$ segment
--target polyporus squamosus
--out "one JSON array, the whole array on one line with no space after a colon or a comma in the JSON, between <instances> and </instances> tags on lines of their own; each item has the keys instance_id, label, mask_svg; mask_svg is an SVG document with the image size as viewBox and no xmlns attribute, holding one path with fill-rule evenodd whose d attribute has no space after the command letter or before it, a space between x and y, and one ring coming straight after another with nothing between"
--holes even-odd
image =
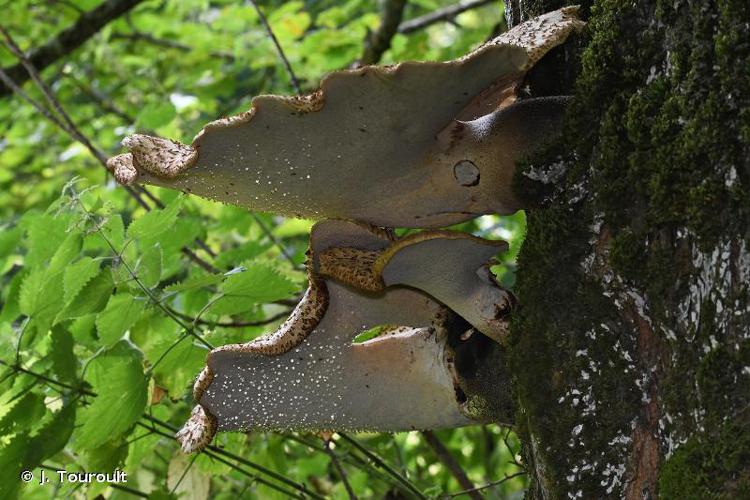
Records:
<instances>
[{"instance_id":1,"label":"polyporus squamosus","mask_svg":"<svg viewBox=\"0 0 750 500\"><path fill-rule=\"evenodd\" d=\"M521 208L510 187L516 161L557 130L565 101L559 98L516 99L526 74L551 48L564 42L568 35L582 26L575 7L567 7L525 22L461 58L447 62L406 62L393 66L370 66L329 74L315 93L300 97L259 96L252 100L252 108L243 114L209 123L188 146L170 140L136 134L122 141L131 152L112 158L108 164L120 183L143 182L168 187L254 210L315 219L334 218L358 220L381 226L427 228L447 226L487 213L508 214Z\"/></svg>"},{"instance_id":2,"label":"polyporus squamosus","mask_svg":"<svg viewBox=\"0 0 750 500\"><path fill-rule=\"evenodd\" d=\"M443 305L417 289L401 286L382 287L378 290L357 288L357 280L348 275L343 283L313 271L322 266L319 257L336 249L356 249L361 252L372 251L388 260L384 267L376 259L367 266L356 263L351 267L371 273L372 283L386 283L380 269L388 270L392 261L400 265L388 273L401 277L401 264L412 258L423 258L428 269L440 271L431 266L444 243L452 253L451 242L471 242L460 248L471 253L471 245L486 248L488 242L459 233L435 232L432 238L396 240L380 229L345 221L325 221L313 227L308 262L310 289L290 317L276 332L244 344L226 345L213 350L193 390L198 405L178 436L184 450L190 453L208 444L216 431L268 429L322 430L371 430L392 431L462 426L476 421L510 422L510 407L500 345L479 334L454 311L457 305L447 301ZM493 283L484 285L493 291L482 291L479 284L468 280L472 293L459 299L459 308L471 303L478 312L496 305L495 289L507 294ZM492 371L492 382L499 386L489 398L477 371ZM378 326L383 327L375 338L354 344L356 335ZM404 273L404 281L419 280L425 275ZM426 247L420 246L425 240L434 243Z\"/></svg>"},{"instance_id":3,"label":"polyporus squamosus","mask_svg":"<svg viewBox=\"0 0 750 500\"><path fill-rule=\"evenodd\" d=\"M257 210L316 219L335 219L317 225L311 235L308 291L288 320L274 333L246 344L224 346L211 352L193 391L198 404L178 436L186 452L206 446L217 430L280 429L343 429L400 430L457 426L485 420L509 422L510 410L502 347L513 297L495 283L488 269L489 260L506 245L448 231L427 231L397 241L389 231L371 226L429 228L443 227L489 213L507 214L522 208L510 189L516 162L558 130L565 98L518 98L527 73L547 52L583 26L574 7L567 7L521 24L464 57L450 62L408 62L388 67L367 67L329 74L315 93L300 97L258 96L248 112L208 124L189 145L136 133L122 142L131 152L110 159L108 165L120 183L146 182ZM361 331L384 324L382 334L361 344L351 342Z\"/></svg>"}]
</instances>

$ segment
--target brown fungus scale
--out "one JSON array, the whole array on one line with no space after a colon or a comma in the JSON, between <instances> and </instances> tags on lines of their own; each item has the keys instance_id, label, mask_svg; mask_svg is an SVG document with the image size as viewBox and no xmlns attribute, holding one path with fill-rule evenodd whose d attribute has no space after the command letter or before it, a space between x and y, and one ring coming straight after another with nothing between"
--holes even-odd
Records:
<instances>
[{"instance_id":1,"label":"brown fungus scale","mask_svg":"<svg viewBox=\"0 0 750 500\"><path fill-rule=\"evenodd\" d=\"M358 220L386 227L434 228L454 224L487 213L508 214L522 208L510 188L516 161L557 131L565 101L552 98L517 100L517 94L527 72L552 48L564 42L570 33L583 27L575 7L567 7L525 22L459 59L446 62L405 62L389 67L369 66L331 73L324 78L318 90L306 96L289 97L266 95L255 97L249 112L208 123L189 146L136 133L122 141L130 152L111 159L109 165L119 183L141 182L167 187L254 210L315 219L336 218Z\"/></svg>"}]
</instances>

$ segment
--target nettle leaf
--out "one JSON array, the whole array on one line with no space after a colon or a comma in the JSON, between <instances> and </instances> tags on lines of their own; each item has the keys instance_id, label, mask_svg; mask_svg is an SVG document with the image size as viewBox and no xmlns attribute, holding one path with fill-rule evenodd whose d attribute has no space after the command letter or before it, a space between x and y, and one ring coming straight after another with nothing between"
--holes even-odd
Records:
<instances>
[{"instance_id":1,"label":"nettle leaf","mask_svg":"<svg viewBox=\"0 0 750 500\"><path fill-rule=\"evenodd\" d=\"M76 404L72 402L68 402L58 411L48 415L40 428L32 438L26 462L27 467L32 468L37 466L43 461L53 456L63 449L72 435L74 428L76 412Z\"/></svg>"},{"instance_id":2,"label":"nettle leaf","mask_svg":"<svg viewBox=\"0 0 750 500\"><path fill-rule=\"evenodd\" d=\"M96 322L97 331L102 344L106 346L110 346L116 343L130 327L134 325L140 317L145 307L145 302L127 293L120 293L110 297L106 307L97 317Z\"/></svg>"},{"instance_id":3,"label":"nettle leaf","mask_svg":"<svg viewBox=\"0 0 750 500\"><path fill-rule=\"evenodd\" d=\"M79 449L93 450L125 434L137 421L145 409L148 399L148 377L144 374L142 353L131 343L123 340L117 343L110 349L92 359L87 368L87 377L97 395L90 406L83 409L82 420L83 424L76 434L76 444Z\"/></svg>"},{"instance_id":4,"label":"nettle leaf","mask_svg":"<svg viewBox=\"0 0 750 500\"><path fill-rule=\"evenodd\" d=\"M208 498L211 481L209 476L204 473L197 467L192 466L194 458L188 457L184 454L178 452L169 463L167 475L167 486L181 498L189 500L204 500Z\"/></svg>"},{"instance_id":5,"label":"nettle leaf","mask_svg":"<svg viewBox=\"0 0 750 500\"><path fill-rule=\"evenodd\" d=\"M176 221L184 197L176 197L165 209L153 209L129 224L126 235L130 238L153 238L172 228Z\"/></svg>"},{"instance_id":6,"label":"nettle leaf","mask_svg":"<svg viewBox=\"0 0 750 500\"><path fill-rule=\"evenodd\" d=\"M162 249L158 243L147 248L143 251L134 271L136 275L144 286L148 288L153 288L160 282L162 274Z\"/></svg>"},{"instance_id":7,"label":"nettle leaf","mask_svg":"<svg viewBox=\"0 0 750 500\"><path fill-rule=\"evenodd\" d=\"M99 263L90 257L84 257L70 265L65 269L63 283L65 304L70 302L81 290L88 282L100 272Z\"/></svg>"},{"instance_id":8,"label":"nettle leaf","mask_svg":"<svg viewBox=\"0 0 750 500\"><path fill-rule=\"evenodd\" d=\"M195 345L192 337L186 337L175 345L177 338L164 338L147 351L148 357L154 364L160 359L153 371L156 382L167 391L172 399L177 399L190 392L195 375L199 373L205 363L207 351ZM170 347L169 352L162 358Z\"/></svg>"},{"instance_id":9,"label":"nettle leaf","mask_svg":"<svg viewBox=\"0 0 750 500\"><path fill-rule=\"evenodd\" d=\"M19 433L10 438L7 442L0 440L0 498L13 498L19 487L22 483L19 479L19 475L26 465L26 456L29 445L29 438L27 433Z\"/></svg>"},{"instance_id":10,"label":"nettle leaf","mask_svg":"<svg viewBox=\"0 0 750 500\"><path fill-rule=\"evenodd\" d=\"M11 399L13 393L10 391L5 394L10 397L3 397L0 401L0 430L0 435L10 434L29 429L43 416L45 412L44 397L40 394L30 392L16 399Z\"/></svg>"},{"instance_id":11,"label":"nettle leaf","mask_svg":"<svg viewBox=\"0 0 750 500\"><path fill-rule=\"evenodd\" d=\"M15 320L19 315L21 313L19 304L20 292L22 284L28 275L28 273L23 270L17 273L3 291L5 293L4 302L0 314L0 323L11 322Z\"/></svg>"},{"instance_id":12,"label":"nettle leaf","mask_svg":"<svg viewBox=\"0 0 750 500\"><path fill-rule=\"evenodd\" d=\"M31 272L26 278L21 286L19 301L20 311L31 318L38 331L46 332L55 317L63 306L63 276L60 272L51 275L42 267Z\"/></svg>"},{"instance_id":13,"label":"nettle leaf","mask_svg":"<svg viewBox=\"0 0 750 500\"><path fill-rule=\"evenodd\" d=\"M24 224L27 228L27 241L26 245L29 250L25 258L26 265L33 267L41 265L53 256L60 246L65 240L67 236L66 232L68 223L67 218L61 217L54 217L50 215L39 215L35 215L24 218Z\"/></svg>"},{"instance_id":14,"label":"nettle leaf","mask_svg":"<svg viewBox=\"0 0 750 500\"><path fill-rule=\"evenodd\" d=\"M20 241L22 234L22 227L16 227L12 229L0 229L0 258L3 258L9 255L16 250Z\"/></svg>"},{"instance_id":15,"label":"nettle leaf","mask_svg":"<svg viewBox=\"0 0 750 500\"><path fill-rule=\"evenodd\" d=\"M106 269L101 271L93 278L88 281L81 290L66 305L65 309L60 313L56 319L58 321L66 319L75 318L99 311L105 306L114 286L110 271Z\"/></svg>"},{"instance_id":16,"label":"nettle leaf","mask_svg":"<svg viewBox=\"0 0 750 500\"><path fill-rule=\"evenodd\" d=\"M80 252L82 244L82 239L80 233L75 232L73 233L69 233L58 249L55 252L46 269L48 273L56 273L63 270L66 266L76 258Z\"/></svg>"},{"instance_id":17,"label":"nettle leaf","mask_svg":"<svg viewBox=\"0 0 750 500\"><path fill-rule=\"evenodd\" d=\"M71 332L56 325L52 330L49 354L52 361L52 368L58 379L64 382L72 382L76 380L77 359L73 351L74 345L74 340Z\"/></svg>"},{"instance_id":18,"label":"nettle leaf","mask_svg":"<svg viewBox=\"0 0 750 500\"><path fill-rule=\"evenodd\" d=\"M221 284L220 291L224 296L211 308L211 312L217 314L230 314L247 310L254 304L266 303L288 298L294 294L299 288L294 282L269 263L259 262L251 262L246 264L245 271L231 275ZM239 311L235 310L239 306L244 307Z\"/></svg>"}]
</instances>

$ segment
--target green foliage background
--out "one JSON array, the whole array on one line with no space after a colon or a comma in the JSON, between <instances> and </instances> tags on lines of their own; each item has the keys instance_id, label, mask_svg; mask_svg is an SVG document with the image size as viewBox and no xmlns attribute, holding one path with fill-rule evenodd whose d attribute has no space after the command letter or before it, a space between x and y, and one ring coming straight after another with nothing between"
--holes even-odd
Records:
<instances>
[{"instance_id":1,"label":"green foliage background","mask_svg":"<svg viewBox=\"0 0 750 500\"><path fill-rule=\"evenodd\" d=\"M426 497L438 497L462 489L420 433L335 435L327 451L320 436L291 433L220 434L214 444L225 453L182 456L172 435L192 409L191 384L202 367L208 347L248 340L274 328L304 288L303 261L310 221L290 220L149 188L166 206L147 212L119 187L89 152L15 95L0 99L0 447L0 498L104 497L109 498L284 498L303 489L323 497L348 498L335 458L359 498L408 497L415 495L395 477L401 475ZM119 141L125 135L140 130L188 142L206 121L247 110L251 97L261 93L292 93L289 77L251 5L229 0L147 0L41 74L81 131L108 155L120 152ZM313 90L323 73L346 67L359 57L367 31L379 26L379 4L369 0L342 1L268 2L260 4L305 89ZM382 62L449 59L465 53L503 26L501 1L463 13L451 23L436 23L411 35L397 35ZM481 485L517 472L515 437L495 425L436 432L474 484ZM1 23L24 50L35 48L98 4L96 0L50 2L4 1ZM512 287L515 257L525 229L523 214L508 218L488 217L461 225L461 229L489 237L509 239L512 250L494 270ZM102 484L58 484L53 469L91 472L126 471L129 491ZM505 498L522 496L523 476L484 491L488 497ZM450 3L436 0L417 0L406 5L405 20L422 15ZM41 468L47 469L50 484L24 483L18 477L25 468L39 478ZM187 247L217 270L207 271L187 257L180 248ZM10 52L0 49L0 67L17 62ZM44 99L31 82L23 89L41 103ZM368 452L381 458L386 467L368 458Z\"/></svg>"}]
</instances>

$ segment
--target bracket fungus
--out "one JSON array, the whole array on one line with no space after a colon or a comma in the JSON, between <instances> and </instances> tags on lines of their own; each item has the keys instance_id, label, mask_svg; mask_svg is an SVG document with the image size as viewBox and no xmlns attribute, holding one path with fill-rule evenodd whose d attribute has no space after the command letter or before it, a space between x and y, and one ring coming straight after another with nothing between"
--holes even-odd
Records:
<instances>
[{"instance_id":1,"label":"bracket fungus","mask_svg":"<svg viewBox=\"0 0 750 500\"><path fill-rule=\"evenodd\" d=\"M129 152L110 159L107 165L121 184L150 183L255 210L320 220L311 233L307 265L309 288L291 315L275 332L247 343L214 348L193 388L197 406L177 436L186 452L198 450L210 442L217 431L262 429L357 430L362 429L391 431L459 426L478 421L510 422L511 407L503 344L515 298L496 283L488 268L492 258L508 245L456 232L436 229L489 213L508 214L522 208L510 189L516 162L557 132L566 102L565 97L519 98L528 72L547 52L583 26L574 7L566 7L521 24L461 58L446 62L415 62L334 72L323 79L319 89L305 97L257 96L248 112L211 122L188 145L139 133L122 140ZM388 227L428 229L398 240ZM363 342L354 342L359 333L378 328L380 334Z\"/></svg>"},{"instance_id":2,"label":"bracket fungus","mask_svg":"<svg viewBox=\"0 0 750 500\"><path fill-rule=\"evenodd\" d=\"M194 385L194 397L199 404L178 435L184 451L192 452L208 444L216 431L264 429L329 430L376 430L391 431L462 426L477 421L511 421L506 375L502 371L502 346L473 331L471 326L452 310L420 290L399 285L373 288L371 283L383 283L376 260L368 266L353 265L352 269L365 269L373 279L360 281L351 273L340 279L318 276L320 256L337 249L373 251L388 261L383 270L405 249L426 250L417 244L407 244L411 239L395 240L389 232L354 222L332 220L319 223L313 228L308 258L309 290L291 316L276 332L244 344L225 345L210 352L206 366ZM485 360L492 360L493 384L505 386L489 398L482 393L478 367ZM470 241L460 233L438 232L433 239L413 239L418 242ZM407 273L402 277L407 282L414 278L427 290L439 289L444 283L423 281ZM358 334L380 326L378 335L361 343L352 342ZM471 295L471 301L487 298L493 306L496 298L490 293ZM424 257L433 258L433 248L428 245ZM400 277L400 269L387 272ZM497 245L483 245L496 251Z\"/></svg>"},{"instance_id":3,"label":"bracket fungus","mask_svg":"<svg viewBox=\"0 0 750 500\"><path fill-rule=\"evenodd\" d=\"M435 228L453 224L487 213L508 214L521 208L510 187L516 162L558 129L565 101L558 98L516 99L528 71L552 48L564 42L570 33L583 27L575 7L567 7L525 22L459 59L446 62L406 62L391 66L370 66L331 73L323 79L318 90L308 95L292 97L265 95L254 98L249 112L208 123L189 145L136 133L122 142L130 151L107 162L120 183L146 182L257 210L313 219L336 218L351 219L389 227Z\"/></svg>"}]
</instances>

